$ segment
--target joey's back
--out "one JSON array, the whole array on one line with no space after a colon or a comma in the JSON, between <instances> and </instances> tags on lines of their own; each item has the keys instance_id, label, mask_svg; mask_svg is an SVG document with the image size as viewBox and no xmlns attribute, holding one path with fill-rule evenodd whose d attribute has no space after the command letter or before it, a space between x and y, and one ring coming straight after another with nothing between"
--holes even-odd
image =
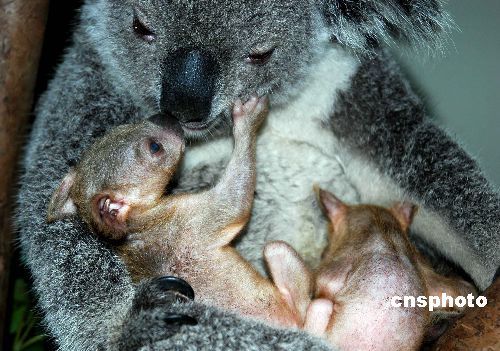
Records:
<instances>
[{"instance_id":1,"label":"joey's back","mask_svg":"<svg viewBox=\"0 0 500 351\"><path fill-rule=\"evenodd\" d=\"M409 241L408 230L416 211L416 206L410 203L395 203L390 209L372 205L347 205L330 193L317 188L319 198L330 221L329 244L322 257L321 263L316 275L316 296L332 301L333 310L327 332L328 339L343 350L417 350L420 346L425 334L433 335L432 329L433 313L438 312L440 319L448 313L455 314L463 309L457 306L436 306L428 309L419 297L429 298L429 308L431 296L441 297L443 293L450 297L474 295L476 290L468 283L456 277L445 277L435 272ZM414 301L408 305L407 298Z\"/></svg>"},{"instance_id":2,"label":"joey's back","mask_svg":"<svg viewBox=\"0 0 500 351\"><path fill-rule=\"evenodd\" d=\"M430 314L426 309L398 307L391 305L394 296L423 296L427 293L425 283L417 265L416 254L408 239L407 231L412 219L414 211L413 205L407 204L396 205L390 209L372 205L347 206L332 194L319 190L319 197L331 222L328 248L324 252L316 278L316 295L333 301L334 311L329 327L328 339L343 350L416 350L423 338Z\"/></svg>"},{"instance_id":3,"label":"joey's back","mask_svg":"<svg viewBox=\"0 0 500 351\"><path fill-rule=\"evenodd\" d=\"M337 211L334 217L330 217L332 221L332 226L329 237L329 243L323 254L317 275L317 293L322 297L326 297L333 300L346 302L355 299L362 301L376 301L387 306L392 296L421 296L425 294L425 286L417 266L416 252L409 240L406 232L408 224L399 221L395 216L395 210L369 205L347 206L342 205L338 208L326 210Z\"/></svg>"}]
</instances>

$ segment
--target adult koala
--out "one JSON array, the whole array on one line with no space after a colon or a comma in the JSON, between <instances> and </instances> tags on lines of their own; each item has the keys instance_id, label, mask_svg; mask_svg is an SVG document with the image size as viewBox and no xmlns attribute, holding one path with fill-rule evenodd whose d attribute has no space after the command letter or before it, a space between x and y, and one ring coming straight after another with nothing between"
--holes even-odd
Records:
<instances>
[{"instance_id":1,"label":"adult koala","mask_svg":"<svg viewBox=\"0 0 500 351\"><path fill-rule=\"evenodd\" d=\"M38 104L37 116L25 160L25 173L19 198L19 221L23 254L34 276L34 284L47 325L62 350L133 350L144 346L148 349L325 349L323 342L294 331L278 330L194 303L179 303L164 280L152 280L133 286L123 266L110 248L93 237L79 220L68 220L48 225L45 218L48 201L58 182L83 149L110 127L162 112L178 119L192 143L187 152L177 189L193 190L210 185L222 168L230 150L230 107L237 97L246 98L253 92L271 95L271 113L258 141L258 184L253 215L247 233L236 243L242 254L262 270L261 251L265 240L286 239L313 265L325 243L325 224L313 203L312 186L315 182L351 201L384 202L408 197L422 207L413 229L422 241L462 267L482 289L490 283L499 263L500 201L472 159L454 142L426 119L423 107L380 42L399 38L420 44L434 39L448 23L439 0L376 0L368 1L324 0L272 0L260 2L225 0L124 0L86 0L73 42L48 89ZM183 324L186 314L199 320L197 326Z\"/></svg>"}]
</instances>

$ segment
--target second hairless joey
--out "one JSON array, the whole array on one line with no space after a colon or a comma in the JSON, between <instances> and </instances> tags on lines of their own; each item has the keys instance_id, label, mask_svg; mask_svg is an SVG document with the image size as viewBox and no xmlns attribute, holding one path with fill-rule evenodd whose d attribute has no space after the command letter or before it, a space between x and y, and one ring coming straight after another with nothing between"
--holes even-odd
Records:
<instances>
[{"instance_id":1,"label":"second hairless joey","mask_svg":"<svg viewBox=\"0 0 500 351\"><path fill-rule=\"evenodd\" d=\"M418 350L426 334L431 334L433 319L458 315L463 309L459 307L439 308L433 312L423 307L392 306L391 299L396 296L440 296L444 293L453 298L477 293L472 285L458 278L446 277L435 272L409 240L408 231L416 210L415 205L408 203L397 203L388 208L368 204L354 205L347 205L327 191L316 189L319 199L330 222L329 243L323 254L320 265L315 273L315 299L308 307L305 328L327 338L329 342L337 346L342 350L378 350L411 351Z\"/></svg>"}]
</instances>

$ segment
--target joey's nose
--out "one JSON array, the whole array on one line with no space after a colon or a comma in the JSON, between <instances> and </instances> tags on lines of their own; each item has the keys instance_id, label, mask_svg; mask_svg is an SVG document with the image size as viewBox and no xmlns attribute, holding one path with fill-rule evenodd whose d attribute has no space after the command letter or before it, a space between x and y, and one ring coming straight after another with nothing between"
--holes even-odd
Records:
<instances>
[{"instance_id":1,"label":"joey's nose","mask_svg":"<svg viewBox=\"0 0 500 351\"><path fill-rule=\"evenodd\" d=\"M215 86L217 75L219 69L218 64L214 57L209 53L198 50L188 50L182 49L173 53L165 60L161 104L164 113L167 113L173 116L180 122L185 125L196 125L198 128L208 121L213 97L215 92Z\"/></svg>"},{"instance_id":2,"label":"joey's nose","mask_svg":"<svg viewBox=\"0 0 500 351\"><path fill-rule=\"evenodd\" d=\"M183 136L183 131L181 126L180 125L178 120L167 114L157 114L148 118L149 121L167 131L169 131L176 135L177 135L182 138Z\"/></svg>"}]
</instances>

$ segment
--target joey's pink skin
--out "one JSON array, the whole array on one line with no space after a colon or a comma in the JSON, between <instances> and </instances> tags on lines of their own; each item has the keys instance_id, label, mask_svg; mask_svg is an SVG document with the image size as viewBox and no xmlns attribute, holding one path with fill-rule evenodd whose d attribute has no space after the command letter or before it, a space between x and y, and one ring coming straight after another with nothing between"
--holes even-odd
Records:
<instances>
[{"instance_id":1,"label":"joey's pink skin","mask_svg":"<svg viewBox=\"0 0 500 351\"><path fill-rule=\"evenodd\" d=\"M408 238L408 230L416 210L414 205L407 203L397 203L390 209L372 205L349 206L343 203L332 194L316 188L324 210L330 221L329 244L325 250L321 263L316 273L315 299L307 312L305 328L318 335L322 335L341 350L378 350L391 351L418 350L421 344L432 317L427 308L415 308L393 307L390 299L395 296L427 296L445 292L451 296L464 295L476 292L471 285L459 279L448 278L435 273L410 242ZM435 313L458 313L458 310L440 310ZM325 328L321 331L325 319L330 319ZM311 320L318 321L313 326ZM323 300L331 301L331 305Z\"/></svg>"}]
</instances>

